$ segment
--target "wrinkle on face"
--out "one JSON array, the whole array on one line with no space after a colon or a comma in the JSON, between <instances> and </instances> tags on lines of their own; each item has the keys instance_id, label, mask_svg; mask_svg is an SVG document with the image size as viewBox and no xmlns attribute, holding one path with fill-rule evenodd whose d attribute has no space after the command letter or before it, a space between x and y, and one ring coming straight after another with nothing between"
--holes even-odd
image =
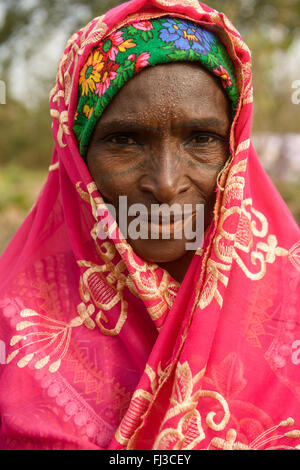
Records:
<instances>
[{"instance_id":1,"label":"wrinkle on face","mask_svg":"<svg viewBox=\"0 0 300 470\"><path fill-rule=\"evenodd\" d=\"M207 228L213 216L217 176L229 158L230 104L218 80L197 64L185 63L173 63L147 68L125 84L105 110L96 127L88 149L87 162L91 174L105 201L113 205L118 209L118 196L127 195L129 204L141 203L149 207L153 204L180 204L205 205L205 228ZM171 264L175 261L180 271L180 265L185 266L184 258L191 259L191 254L185 252L185 240L129 240L128 240L137 254L145 260L165 264L172 270ZM174 272L178 279L182 274Z\"/></svg>"}]
</instances>

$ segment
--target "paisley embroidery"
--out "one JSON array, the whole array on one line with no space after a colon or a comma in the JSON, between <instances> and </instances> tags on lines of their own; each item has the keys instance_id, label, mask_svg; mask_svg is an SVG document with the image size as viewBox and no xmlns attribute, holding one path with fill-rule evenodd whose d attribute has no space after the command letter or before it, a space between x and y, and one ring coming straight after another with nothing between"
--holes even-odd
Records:
<instances>
[{"instance_id":1,"label":"paisley embroidery","mask_svg":"<svg viewBox=\"0 0 300 470\"><path fill-rule=\"evenodd\" d=\"M201 389L198 383L204 376L205 372L205 368L193 377L187 361L182 364L178 362L172 393L170 400L171 407L166 414L160 428L161 430L155 442L153 450L188 450L197 449L198 444L207 438L202 422L205 418L205 422L208 429L218 432L225 431L230 419L231 413L226 398L216 391ZM294 425L294 421L291 417L280 422L279 425L269 428L248 444L243 443L238 441L238 434L236 430L232 428L227 429L225 439L217 436L211 439L207 449L212 447L225 450L255 450L263 448L266 450L272 448L270 444L284 438L300 439L300 430L295 429L279 435L270 435L280 427L289 427ZM206 412L205 417L200 414L201 399L207 397L217 401L222 409L223 415L221 421L215 422L216 411ZM274 446L283 449L293 449L298 447L283 445ZM173 424L169 428L164 428L165 424L169 421ZM175 425L174 417L178 424Z\"/></svg>"},{"instance_id":2,"label":"paisley embroidery","mask_svg":"<svg viewBox=\"0 0 300 470\"><path fill-rule=\"evenodd\" d=\"M11 337L10 346L21 345L12 351L7 358L7 363L10 363L13 359L24 351L26 353L17 362L18 367L22 368L26 366L30 363L34 363L35 369L41 369L47 366L48 370L53 373L59 369L62 360L66 354L69 347L72 328L81 326L83 322L80 318L76 317L67 323L60 321L54 319L38 313L30 309L23 309L20 313L21 321L16 324L16 331L22 333Z\"/></svg>"}]
</instances>

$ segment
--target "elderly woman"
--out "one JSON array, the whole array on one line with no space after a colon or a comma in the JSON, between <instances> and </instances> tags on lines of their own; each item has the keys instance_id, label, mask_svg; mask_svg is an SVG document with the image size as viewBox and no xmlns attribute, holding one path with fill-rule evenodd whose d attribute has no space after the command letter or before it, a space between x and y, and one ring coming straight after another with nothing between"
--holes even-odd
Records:
<instances>
[{"instance_id":1,"label":"elderly woman","mask_svg":"<svg viewBox=\"0 0 300 470\"><path fill-rule=\"evenodd\" d=\"M167 450L232 449L291 449L300 447L300 405L299 342L300 231L259 162L250 139L253 99L249 50L226 16L195 0L132 0L95 19L70 39L60 63L50 102L55 147L47 181L38 201L2 258L0 285L2 365L0 381L1 449L162 449ZM136 207L145 209L140 219Z\"/></svg>"}]
</instances>

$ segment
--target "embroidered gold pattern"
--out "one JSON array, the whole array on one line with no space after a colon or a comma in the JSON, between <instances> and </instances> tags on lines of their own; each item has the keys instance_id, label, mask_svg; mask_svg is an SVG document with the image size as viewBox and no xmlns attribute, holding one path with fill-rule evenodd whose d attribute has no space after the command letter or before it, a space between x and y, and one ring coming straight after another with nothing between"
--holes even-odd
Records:
<instances>
[{"instance_id":1,"label":"embroidered gold pattern","mask_svg":"<svg viewBox=\"0 0 300 470\"><path fill-rule=\"evenodd\" d=\"M241 212L244 219L244 226L239 225L239 230L237 234L237 241L233 250L233 257L246 276L252 280L259 280L263 278L267 269L267 264L271 264L275 262L277 257L282 257L286 256L294 265L297 254L294 247L290 251L278 246L278 242L277 237L273 234L269 234L269 225L266 217L252 206L252 198L247 198L242 203ZM238 249L250 254L251 265L257 269L254 271L250 270L245 264L241 257L238 253ZM264 239L264 241L259 241L256 239Z\"/></svg>"},{"instance_id":2,"label":"embroidered gold pattern","mask_svg":"<svg viewBox=\"0 0 300 470\"><path fill-rule=\"evenodd\" d=\"M85 261L78 261L78 266L87 268L80 279L79 291L84 304L78 305L78 312L84 322L87 322L87 327L96 326L89 316L94 313L96 307L99 309L94 320L102 333L109 335L116 335L120 333L121 329L125 322L127 317L128 305L124 298L123 289L126 283L126 276L122 276L122 272L125 268L123 260L115 270L116 275L113 274L110 269L107 269L107 265L99 266L93 264ZM108 320L104 312L110 310L119 304L120 302L120 314L115 327L111 329L105 328L103 322L107 323ZM83 305L92 302L85 310Z\"/></svg>"},{"instance_id":3,"label":"embroidered gold pattern","mask_svg":"<svg viewBox=\"0 0 300 470\"><path fill-rule=\"evenodd\" d=\"M74 83L74 78L79 58L83 53L86 46L90 44L97 43L105 34L107 30L107 25L103 22L104 16L96 18L86 26L72 36L67 43L66 51L63 55L59 64L58 71L55 83L50 93L50 99L60 107L60 99L63 99L65 106L68 107L70 102L71 93ZM51 109L50 113L52 118L59 120L59 127L57 137L58 142L61 148L67 146L63 142L63 134L70 135L68 111L67 109L60 111L57 109Z\"/></svg>"},{"instance_id":4,"label":"embroidered gold pattern","mask_svg":"<svg viewBox=\"0 0 300 470\"><path fill-rule=\"evenodd\" d=\"M81 326L83 322L79 317L75 317L68 323L62 322L38 313L30 309L24 309L20 312L20 316L26 320L18 322L16 326L16 331L24 333L12 337L10 343L11 346L21 343L20 347L12 351L7 358L7 363L9 363L24 350L25 354L17 363L18 367L22 368L35 361L34 365L35 369L40 369L48 365L48 370L53 373L59 369L62 360L66 354L70 343L71 331L73 327ZM32 350L33 345L39 348Z\"/></svg>"},{"instance_id":5,"label":"embroidered gold pattern","mask_svg":"<svg viewBox=\"0 0 300 470\"><path fill-rule=\"evenodd\" d=\"M232 256L232 243L234 239L234 235L227 232L224 227L227 218L240 213L240 207L244 192L245 178L240 174L246 171L247 162L245 159L233 165L229 171L225 188L223 195L223 203L221 210L218 233L213 242L215 251L218 261L214 261L211 257L207 263L207 268L206 277L198 305L202 309L206 308L215 298L221 308L223 304L223 296L220 290L220 282L225 288L228 283L228 275L231 268ZM238 147L237 152L240 152L248 148L249 142L245 141ZM232 201L236 201L234 206L227 209L227 206L231 206Z\"/></svg>"},{"instance_id":6,"label":"embroidered gold pattern","mask_svg":"<svg viewBox=\"0 0 300 470\"><path fill-rule=\"evenodd\" d=\"M170 6L181 5L194 7L197 11L202 12L204 12L203 8L201 6L197 0L156 0L156 4L157 3L160 5L169 7Z\"/></svg>"},{"instance_id":7,"label":"embroidered gold pattern","mask_svg":"<svg viewBox=\"0 0 300 470\"><path fill-rule=\"evenodd\" d=\"M234 429L229 429L226 435L226 439L216 438L212 439L211 444L215 447L224 450L258 450L263 447L272 442L272 441L276 441L285 437L290 438L300 438L300 430L294 430L278 435L266 437L276 430L280 427L294 426L294 422L293 418L288 418L284 420L276 426L274 426L262 433L253 441L248 445L238 442L236 442L237 434ZM292 447L294 446L278 445L280 446L267 447L267 449L274 450L278 448L283 450L292 449L298 449L299 446Z\"/></svg>"},{"instance_id":8,"label":"embroidered gold pattern","mask_svg":"<svg viewBox=\"0 0 300 470\"><path fill-rule=\"evenodd\" d=\"M87 186L88 193L81 188L81 181L76 186L78 193L91 207L95 223L91 231L91 236L94 240L97 251L104 265L97 265L84 260L78 261L78 265L86 270L80 277L79 291L82 301L78 308L78 313L88 328L95 328L96 323L102 333L109 335L118 335L127 319L128 305L124 297L124 290L126 286L131 293L143 300L150 315L154 321L160 319L174 303L179 287L179 283L173 281L168 273L164 270L160 280L157 274L158 265L147 263L140 264L136 261L134 253L131 247L118 231L121 242L114 243L110 240L101 243L97 238L98 221L98 209L107 209L102 198L92 194L98 190L94 182ZM114 306L120 309L120 315L113 329L105 328L104 323L108 323L108 319L104 312L112 309ZM106 227L108 236L118 227L115 221L111 225ZM123 258L114 264L113 260L117 257L117 253ZM128 267L124 260L127 256ZM95 321L90 317L95 314ZM127 272L130 267L130 274Z\"/></svg>"},{"instance_id":9,"label":"embroidered gold pattern","mask_svg":"<svg viewBox=\"0 0 300 470\"><path fill-rule=\"evenodd\" d=\"M170 402L173 407L167 412L163 421L160 427L161 430L155 442L153 450L189 450L196 449L198 445L207 437L202 424L202 418L199 409L199 400L204 397L208 397L217 400L223 411L223 418L217 424L215 421L216 411L211 411L206 414L205 421L208 428L216 432L225 431L230 419L231 413L226 400L220 393L210 390L201 390L199 382L203 377L205 373L205 368L193 377L187 361L182 364L178 363ZM263 447L270 449L268 445L272 442L285 438L300 439L300 431L296 429L277 435L270 436L278 427L286 427L295 425L293 418L288 418L277 425L270 428L263 432L254 440L248 444L237 441L238 435L236 430L231 427L227 430L225 440L221 437L216 436L211 439L209 444L208 449L212 446L219 449L228 450L255 450ZM175 417L179 418L177 426L164 429L164 424ZM293 449L298 447L281 445L277 448L286 448Z\"/></svg>"},{"instance_id":10,"label":"embroidered gold pattern","mask_svg":"<svg viewBox=\"0 0 300 470\"><path fill-rule=\"evenodd\" d=\"M229 172L227 182L225 187L217 235L214 238L213 245L218 262L210 258L207 263L207 273L198 306L202 309L208 306L214 298L221 307L223 303L223 295L219 288L221 282L225 288L228 283L228 277L232 262L235 261L247 277L253 281L260 280L265 276L268 264L273 264L278 257L287 257L296 269L300 270L300 242L296 243L290 250L278 246L278 241L275 235L269 233L269 223L264 214L255 209L251 198L244 199L245 175L248 160L244 159L233 165ZM226 228L233 217L238 217L237 230L232 233ZM247 150L251 144L249 139L240 144L237 149L237 154ZM250 263L246 266L245 254Z\"/></svg>"},{"instance_id":11,"label":"embroidered gold pattern","mask_svg":"<svg viewBox=\"0 0 300 470\"><path fill-rule=\"evenodd\" d=\"M57 162L49 166L49 172L52 171L57 170L59 167L59 162Z\"/></svg>"},{"instance_id":12,"label":"embroidered gold pattern","mask_svg":"<svg viewBox=\"0 0 300 470\"><path fill-rule=\"evenodd\" d=\"M63 143L63 134L71 135L70 134L70 133L68 125L67 126L68 120L68 112L64 111L60 113L57 110L51 109L50 113L52 118L58 119L59 123L59 127L57 135L57 139L59 144L62 148L66 146L67 145Z\"/></svg>"},{"instance_id":13,"label":"embroidered gold pattern","mask_svg":"<svg viewBox=\"0 0 300 470\"><path fill-rule=\"evenodd\" d=\"M154 397L155 392L166 376L170 367L169 365L162 369L160 362L156 373L147 363L145 370L150 382L151 393L141 389L136 390L133 396L129 407L115 435L116 440L121 444L125 446L127 445L130 439L140 424L142 419Z\"/></svg>"},{"instance_id":14,"label":"embroidered gold pattern","mask_svg":"<svg viewBox=\"0 0 300 470\"><path fill-rule=\"evenodd\" d=\"M288 257L290 261L299 272L300 270L300 241L299 241L289 250Z\"/></svg>"},{"instance_id":15,"label":"embroidered gold pattern","mask_svg":"<svg viewBox=\"0 0 300 470\"><path fill-rule=\"evenodd\" d=\"M203 378L206 369L205 367L197 374L193 378L189 365L187 361L182 364L178 363L170 402L173 406L166 414L161 426L161 430L166 422L177 416L181 416L176 428L172 427L162 430L156 439L153 449L158 450L162 449L187 450L194 449L201 441L205 439L205 433L202 426L200 411L197 408L199 404L199 399L203 397L209 397L218 401L222 408L224 414L222 420L218 423L214 422L215 412L209 412L206 416L205 422L209 428L216 431L220 431L224 429L228 423L230 416L228 405L225 399L217 391L203 390L197 390L197 384Z\"/></svg>"}]
</instances>

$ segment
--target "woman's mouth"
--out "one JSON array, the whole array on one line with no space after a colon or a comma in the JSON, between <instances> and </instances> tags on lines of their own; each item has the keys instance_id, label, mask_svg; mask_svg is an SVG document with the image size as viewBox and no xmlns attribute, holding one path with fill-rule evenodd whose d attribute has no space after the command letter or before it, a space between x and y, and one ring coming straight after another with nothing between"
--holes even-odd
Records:
<instances>
[{"instance_id":1,"label":"woman's mouth","mask_svg":"<svg viewBox=\"0 0 300 470\"><path fill-rule=\"evenodd\" d=\"M146 223L148 229L149 239L183 239L188 232L188 231L192 231L193 221L196 216L196 213L192 213L184 216L180 215L169 217L163 217L158 220L157 221L157 217L151 218L144 222L144 230Z\"/></svg>"}]
</instances>

